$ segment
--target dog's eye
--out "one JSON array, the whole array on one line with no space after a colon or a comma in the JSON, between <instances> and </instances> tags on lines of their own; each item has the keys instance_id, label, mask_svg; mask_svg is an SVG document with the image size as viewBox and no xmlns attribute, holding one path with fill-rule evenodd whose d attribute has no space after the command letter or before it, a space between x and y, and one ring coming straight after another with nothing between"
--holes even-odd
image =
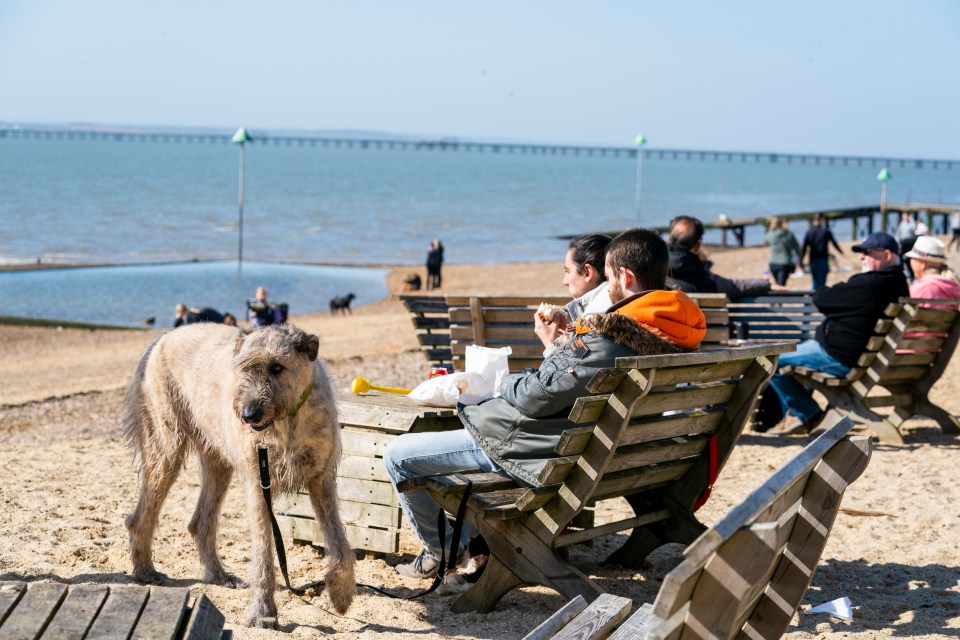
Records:
<instances>
[{"instance_id":1,"label":"dog's eye","mask_svg":"<svg viewBox=\"0 0 960 640\"><path fill-rule=\"evenodd\" d=\"M278 363L274 363L269 366L269 372L273 375L277 375L283 372L285 367Z\"/></svg>"}]
</instances>

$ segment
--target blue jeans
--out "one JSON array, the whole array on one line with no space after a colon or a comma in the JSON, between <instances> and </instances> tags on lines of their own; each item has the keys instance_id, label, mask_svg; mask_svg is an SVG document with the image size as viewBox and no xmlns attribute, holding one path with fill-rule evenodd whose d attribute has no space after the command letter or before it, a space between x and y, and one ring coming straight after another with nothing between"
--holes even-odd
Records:
<instances>
[{"instance_id":1,"label":"blue jeans","mask_svg":"<svg viewBox=\"0 0 960 640\"><path fill-rule=\"evenodd\" d=\"M812 390L799 383L791 376L781 375L779 368L789 365L800 366L842 377L846 375L850 368L844 365L828 354L817 340L808 340L799 344L795 352L781 355L778 366L778 372L770 379L770 385L779 397L785 414L789 412L802 420L807 420L820 413L820 408L812 396Z\"/></svg>"},{"instance_id":2,"label":"blue jeans","mask_svg":"<svg viewBox=\"0 0 960 640\"><path fill-rule=\"evenodd\" d=\"M826 285L827 275L829 272L829 261L825 258L820 259L810 259L810 270L812 281L812 287L814 291L821 289Z\"/></svg>"},{"instance_id":3,"label":"blue jeans","mask_svg":"<svg viewBox=\"0 0 960 640\"><path fill-rule=\"evenodd\" d=\"M417 476L441 474L467 470L478 470L508 475L494 464L464 428L455 431L408 433L395 438L387 447L384 453L384 463L395 489L399 481ZM439 506L425 490L397 494L404 514L424 546L437 557L441 557L441 545L437 526ZM461 539L461 544L470 536L476 535L476 530L464 521ZM451 545L447 539L447 549Z\"/></svg>"}]
</instances>

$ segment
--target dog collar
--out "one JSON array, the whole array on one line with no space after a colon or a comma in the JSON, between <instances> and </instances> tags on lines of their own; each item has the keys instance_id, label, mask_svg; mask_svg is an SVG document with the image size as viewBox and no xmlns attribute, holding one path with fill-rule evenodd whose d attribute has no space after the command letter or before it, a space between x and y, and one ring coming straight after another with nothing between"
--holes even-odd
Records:
<instances>
[{"instance_id":1,"label":"dog collar","mask_svg":"<svg viewBox=\"0 0 960 640\"><path fill-rule=\"evenodd\" d=\"M296 416L296 415L305 403L312 392L315 386L315 380L312 380L301 396L299 401L295 408L287 415L288 419Z\"/></svg>"}]
</instances>

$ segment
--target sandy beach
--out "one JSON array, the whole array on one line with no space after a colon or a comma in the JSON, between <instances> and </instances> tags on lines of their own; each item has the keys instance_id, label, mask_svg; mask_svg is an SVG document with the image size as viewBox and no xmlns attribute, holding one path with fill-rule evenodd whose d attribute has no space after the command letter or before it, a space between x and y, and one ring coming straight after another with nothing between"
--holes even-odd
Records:
<instances>
[{"instance_id":1,"label":"sandy beach","mask_svg":"<svg viewBox=\"0 0 960 640\"><path fill-rule=\"evenodd\" d=\"M125 517L136 501L137 479L131 456L119 435L122 394L144 347L165 329L111 331L0 326L0 465L8 470L0 487L5 516L0 523L0 581L131 584ZM845 494L843 506L802 609L848 595L857 614L851 623L823 615L796 615L785 637L835 640L903 637L952 638L960 637L960 503L952 474L960 440L942 435L932 420L907 421L903 446L876 445L867 471ZM451 596L433 595L414 602L393 600L362 589L347 615L336 616L324 594L306 600L278 591L280 630L253 630L240 624L249 593L200 583L201 571L193 542L186 529L198 492L197 466L191 462L166 501L155 545L156 565L193 594L205 593L222 612L238 640L338 635L344 638L520 638L565 603L559 594L537 586L514 591L490 615L450 613ZM387 386L411 386L425 377L430 366L418 350L412 326L399 301L387 300L355 309L353 316L293 315L292 322L321 336L321 353L336 388L344 389L358 374ZM808 442L806 437L779 438L746 431L720 476L712 497L697 515L710 526ZM614 537L571 551L572 560L607 592L631 598L636 606L653 600L664 575L679 562L682 547L670 544L651 555L650 567L636 572L599 565L616 544ZM561 263L445 266L443 291L563 292ZM249 540L241 491L234 482L223 510L219 549L227 569L245 578L248 570ZM357 562L357 580L407 594L428 584L397 576L391 567L419 552L414 536L404 529L400 554ZM714 250L715 271L733 277L756 277L765 267L766 249ZM321 579L325 561L316 548L286 544L293 584ZM931 394L933 400L955 414L960 412L960 358L956 358ZM597 517L611 520L627 508L626 502L605 502ZM389 290L396 293L408 267L397 267L388 278ZM855 261L847 250L845 271L831 275L830 283L854 273ZM797 289L809 288L809 277L789 281Z\"/></svg>"}]
</instances>

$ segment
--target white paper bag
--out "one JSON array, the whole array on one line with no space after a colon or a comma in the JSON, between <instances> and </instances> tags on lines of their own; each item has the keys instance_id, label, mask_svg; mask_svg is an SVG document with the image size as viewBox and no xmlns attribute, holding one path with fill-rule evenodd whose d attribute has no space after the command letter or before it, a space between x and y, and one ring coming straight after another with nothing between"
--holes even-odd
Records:
<instances>
[{"instance_id":1,"label":"white paper bag","mask_svg":"<svg viewBox=\"0 0 960 640\"><path fill-rule=\"evenodd\" d=\"M468 345L465 351L465 371L479 374L492 384L493 395L498 397L501 380L509 372L508 357L512 352L511 347L491 348L475 345Z\"/></svg>"},{"instance_id":2,"label":"white paper bag","mask_svg":"<svg viewBox=\"0 0 960 640\"><path fill-rule=\"evenodd\" d=\"M420 405L440 407L455 407L459 403L468 404L476 404L492 397L494 388L491 383L478 373L468 372L459 372L450 374L437 376L421 383L407 395Z\"/></svg>"}]
</instances>

